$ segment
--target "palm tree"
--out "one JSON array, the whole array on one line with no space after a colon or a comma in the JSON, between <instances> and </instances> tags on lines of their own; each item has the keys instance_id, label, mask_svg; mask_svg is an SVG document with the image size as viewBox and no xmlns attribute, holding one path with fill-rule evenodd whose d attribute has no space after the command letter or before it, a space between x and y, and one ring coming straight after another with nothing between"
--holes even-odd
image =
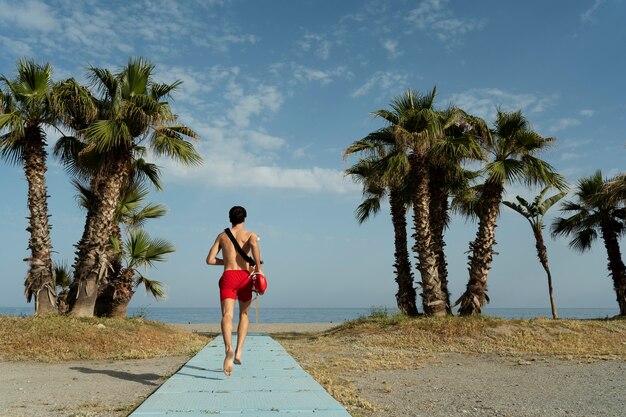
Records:
<instances>
[{"instance_id":1,"label":"palm tree","mask_svg":"<svg viewBox=\"0 0 626 417\"><path fill-rule=\"evenodd\" d=\"M165 260L165 255L174 252L175 248L167 241L162 239L153 239L141 228L130 232L128 237L121 246L115 245L117 250L122 256L125 266L121 272L121 279L112 283L115 288L112 297L112 306L107 316L121 318L126 317L127 309L132 297L139 286L143 285L148 293L158 299L166 297L161 282L150 279L141 273L138 269L152 267L155 262L161 262Z\"/></svg>"},{"instance_id":2,"label":"palm tree","mask_svg":"<svg viewBox=\"0 0 626 417\"><path fill-rule=\"evenodd\" d=\"M60 263L54 263L56 281L56 285L60 290L57 297L57 305L59 313L67 313L69 310L69 306L67 302L67 297L71 283L71 270L65 261Z\"/></svg>"},{"instance_id":3,"label":"palm tree","mask_svg":"<svg viewBox=\"0 0 626 417\"><path fill-rule=\"evenodd\" d=\"M430 221L429 162L428 158L429 152L437 141L441 140L446 125L441 113L434 108L434 100L436 96L436 88L427 94L421 95L411 90L393 99L391 103L391 110L379 110L372 112L375 116L380 117L387 121L393 134L398 154L406 155L411 181L411 195L413 210L413 223L415 243L413 249L418 255L418 267L421 277L423 311L427 315L441 316L446 314L449 308L446 304L446 296L443 291L437 265L437 256L433 249Z\"/></svg>"},{"instance_id":4,"label":"palm tree","mask_svg":"<svg viewBox=\"0 0 626 417\"><path fill-rule=\"evenodd\" d=\"M608 255L608 269L613 281L621 316L626 315L626 269L622 259L619 244L619 239L626 230L626 209L623 203L616 204L612 195L606 192L607 181L602 179L602 173L598 170L593 175L579 180L574 194L575 200L564 202L561 207L562 212L570 214L570 217L560 217L555 219L552 225L552 236L572 236L569 246L577 251L582 252L589 250L596 239L601 236Z\"/></svg>"},{"instance_id":5,"label":"palm tree","mask_svg":"<svg viewBox=\"0 0 626 417\"><path fill-rule=\"evenodd\" d=\"M94 313L98 316L115 317L125 317L128 304L134 292L133 288L134 284L133 275L128 275L123 266L124 260L136 262L136 260L128 260L130 254L125 251L125 246L118 243L123 241L122 234L122 225L127 237L132 233L142 230L143 225L147 220L162 217L167 212L164 206L150 203L144 206L143 201L149 193L147 187L140 182L129 184L122 192L116 215L116 219L112 236L114 250L112 256L111 268L105 282L100 285ZM151 281L146 279L143 282L147 289L150 285ZM82 204L85 208L89 202L83 200ZM149 241L143 244L153 245ZM155 283L151 288L158 288ZM81 190L82 194L87 190ZM88 197L88 193L83 195Z\"/></svg>"},{"instance_id":6,"label":"palm tree","mask_svg":"<svg viewBox=\"0 0 626 417\"><path fill-rule=\"evenodd\" d=\"M479 191L480 202L475 205L479 222L475 240L470 243L469 270L469 278L466 290L454 305L460 304L460 315L480 314L484 305L489 301L487 294L487 279L492 260L495 241L495 229L499 215L502 196L506 186L513 183L524 183L528 185L550 185L562 189L565 185L563 178L546 162L534 156L556 139L543 137L531 130L528 122L520 111L509 113L498 110L489 150L490 160L483 168L484 182Z\"/></svg>"},{"instance_id":7,"label":"palm tree","mask_svg":"<svg viewBox=\"0 0 626 417\"><path fill-rule=\"evenodd\" d=\"M4 132L0 138L0 156L10 163L22 164L28 186L29 227L26 229L30 234L28 246L31 254L26 260L30 264L25 279L25 293L28 303L34 297L36 314L40 316L56 313L57 309L54 268L51 256L51 244L47 197L47 189L45 175L47 170L46 161L47 156L45 127L54 125L57 119L51 102L52 84L52 67L48 64L37 64L32 60L20 59L17 66L17 75L14 81L0 75L0 80L7 89L0 90L0 132Z\"/></svg>"},{"instance_id":8,"label":"palm tree","mask_svg":"<svg viewBox=\"0 0 626 417\"><path fill-rule=\"evenodd\" d=\"M110 239L115 221L115 215L121 191L131 175L133 159L138 150L144 150L144 141L155 155L169 157L189 165L200 164L201 158L186 137L198 139L197 134L188 127L174 124L177 120L166 99L175 88L180 85L180 81L169 84L156 83L152 78L155 65L142 59L132 59L115 75L108 70L93 67L89 68L90 78L98 97L79 87L71 79L64 83L63 93L74 99L66 101L75 104L64 122L76 132L77 137L86 145L82 152L85 156L98 160L98 169L90 181L94 198L90 201L83 237L79 243L74 266L74 284L70 293L71 313L77 316L93 316L99 286L110 265Z\"/></svg>"},{"instance_id":9,"label":"palm tree","mask_svg":"<svg viewBox=\"0 0 626 417\"><path fill-rule=\"evenodd\" d=\"M407 160L402 152L394 152L395 143L393 133L388 127L369 134L367 137L355 142L344 151L345 157L358 152L364 152L367 156L346 170L346 174L351 176L358 182L363 183L363 195L364 199L355 212L359 225L379 212L381 201L385 196L389 197L394 235L395 260L394 267L396 271L396 281L398 288L396 299L399 311L410 316L415 316L419 314L416 304L416 292L413 283L414 279L409 258L406 226L406 211L410 204L408 183L405 179L408 172Z\"/></svg>"},{"instance_id":10,"label":"palm tree","mask_svg":"<svg viewBox=\"0 0 626 417\"><path fill-rule=\"evenodd\" d=\"M445 252L445 245L444 234L449 224L449 201L450 197L461 192L468 187L471 180L475 177L475 173L463 168L462 164L467 160L484 160L484 153L479 144L489 144L490 136L488 127L482 119L472 116L457 108L452 107L442 112L445 123L444 135L443 140L437 141L431 150L429 157L430 224L432 236L431 243L436 257L438 271L442 290L445 295L448 314L452 314L448 284L448 273Z\"/></svg>"},{"instance_id":11,"label":"palm tree","mask_svg":"<svg viewBox=\"0 0 626 417\"><path fill-rule=\"evenodd\" d=\"M545 187L535 198L531 204L520 196L516 196L518 203L503 200L503 204L517 212L527 219L530 224L536 243L537 256L547 275L549 295L553 319L558 319L557 310L553 293L552 276L549 268L547 251L543 237L543 218L545 214L549 209L566 195L567 191L562 191L544 200L544 196L551 187Z\"/></svg>"}]
</instances>

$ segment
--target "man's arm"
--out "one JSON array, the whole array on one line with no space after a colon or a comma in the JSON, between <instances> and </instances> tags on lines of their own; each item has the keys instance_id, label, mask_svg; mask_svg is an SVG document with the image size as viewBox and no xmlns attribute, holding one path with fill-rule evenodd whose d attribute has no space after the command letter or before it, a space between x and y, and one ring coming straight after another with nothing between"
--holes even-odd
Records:
<instances>
[{"instance_id":1,"label":"man's arm","mask_svg":"<svg viewBox=\"0 0 626 417\"><path fill-rule=\"evenodd\" d=\"M256 233L251 233L250 238L250 243L253 257L256 263L255 268L256 272L263 274L262 270L260 250L259 239Z\"/></svg>"},{"instance_id":2,"label":"man's arm","mask_svg":"<svg viewBox=\"0 0 626 417\"><path fill-rule=\"evenodd\" d=\"M206 263L209 265L223 265L223 259L217 258L217 255L221 249L219 241L220 241L220 233L216 239L209 252L206 259Z\"/></svg>"}]
</instances>

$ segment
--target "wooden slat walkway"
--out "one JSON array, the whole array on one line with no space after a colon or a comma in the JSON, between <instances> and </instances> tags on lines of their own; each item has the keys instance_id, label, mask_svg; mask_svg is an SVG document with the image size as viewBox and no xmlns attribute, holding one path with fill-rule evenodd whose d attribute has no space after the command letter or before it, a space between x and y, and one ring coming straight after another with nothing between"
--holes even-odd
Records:
<instances>
[{"instance_id":1,"label":"wooden slat walkway","mask_svg":"<svg viewBox=\"0 0 626 417\"><path fill-rule=\"evenodd\" d=\"M235 365L232 376L228 377L223 374L222 367L224 356L224 348L221 337L217 337L172 376L128 417L159 417L163 416L182 417L205 417L209 415L231 415L257 417L271 416L275 417L286 416L350 417L349 413L333 398L307 373L298 364L275 340L265 334L249 334L244 348L243 365ZM233 335L233 346L237 338Z\"/></svg>"}]
</instances>

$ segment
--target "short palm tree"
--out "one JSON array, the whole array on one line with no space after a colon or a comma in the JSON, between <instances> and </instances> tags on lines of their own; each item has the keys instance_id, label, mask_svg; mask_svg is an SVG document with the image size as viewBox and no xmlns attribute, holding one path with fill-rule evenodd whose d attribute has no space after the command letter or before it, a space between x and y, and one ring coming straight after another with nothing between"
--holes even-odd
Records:
<instances>
[{"instance_id":1,"label":"short palm tree","mask_svg":"<svg viewBox=\"0 0 626 417\"><path fill-rule=\"evenodd\" d=\"M582 252L589 250L598 237L602 237L608 258L608 269L613 281L621 317L626 315L626 269L622 259L619 244L619 239L626 230L626 209L623 203L616 203L612 195L606 191L607 181L603 179L601 171L596 171L593 175L579 180L574 194L575 199L565 201L560 208L562 212L571 215L567 217L560 217L555 219L552 225L552 236L571 236L570 247L577 251Z\"/></svg>"},{"instance_id":2,"label":"short palm tree","mask_svg":"<svg viewBox=\"0 0 626 417\"><path fill-rule=\"evenodd\" d=\"M187 138L199 139L197 134L188 127L174 124L177 120L166 99L180 83L164 84L153 81L154 65L142 59L133 59L117 73L113 74L109 70L91 67L89 72L96 95L68 80L64 84L63 94L71 98L65 101L73 104L65 121L76 133L76 137L86 145L82 152L84 156L98 160L98 169L91 179L91 190L94 196L89 206L83 237L79 243L74 268L74 285L70 294L71 314L78 316L93 316L98 289L110 265L110 238L115 222L115 215L121 192L131 175L134 157L137 151L148 147L157 156L169 157L185 164L193 165L201 163L201 158Z\"/></svg>"},{"instance_id":3,"label":"short palm tree","mask_svg":"<svg viewBox=\"0 0 626 417\"><path fill-rule=\"evenodd\" d=\"M507 185L515 183L523 183L529 185L550 185L561 189L565 187L565 181L548 163L536 157L537 153L547 147L555 139L543 137L531 130L528 121L519 111L510 113L498 110L489 150L490 160L482 169L485 181L479 189L480 202L474 205L475 213L478 219L478 228L475 240L470 243L469 278L465 291L454 305L460 304L460 315L480 314L484 305L489 301L487 294L487 279L492 260L495 241L495 230L502 200L502 195Z\"/></svg>"},{"instance_id":4,"label":"short palm tree","mask_svg":"<svg viewBox=\"0 0 626 417\"><path fill-rule=\"evenodd\" d=\"M393 132L388 128L384 128L370 134L366 137L354 143L345 150L344 155L347 156L356 153L364 153L368 155L346 170L346 174L351 176L358 182L363 183L363 201L355 212L359 225L380 211L381 201L385 196L389 196L389 201L394 232L394 267L396 271L396 281L398 288L396 295L396 300L399 311L410 316L418 315L413 275L409 258L406 225L406 213L410 203L408 181L404 181L409 170L405 159L399 154L395 154Z\"/></svg>"},{"instance_id":5,"label":"short palm tree","mask_svg":"<svg viewBox=\"0 0 626 417\"><path fill-rule=\"evenodd\" d=\"M28 246L31 255L27 258L29 267L25 280L25 293L28 303L34 297L36 314L42 316L55 313L57 309L54 268L51 256L51 240L47 200L48 196L45 175L47 168L46 161L47 155L45 126L54 126L57 120L51 98L52 90L52 67L48 64L38 65L32 60L21 59L18 63L16 79L11 80L4 76L0 76L0 80L6 88L0 91L0 134L0 156L11 163L22 164L28 186L28 193L29 225L27 229L30 235Z\"/></svg>"},{"instance_id":6,"label":"short palm tree","mask_svg":"<svg viewBox=\"0 0 626 417\"><path fill-rule=\"evenodd\" d=\"M122 318L126 317L128 305L137 288L143 285L148 293L158 299L166 297L161 282L149 278L141 273L141 269L147 269L154 266L154 262L164 262L166 255L175 251L174 245L165 240L152 238L142 229L137 229L129 232L128 236L123 243L113 241L116 252L121 254L124 266L120 273L119 279L113 281L107 291L112 289L111 300L111 308L106 316L117 318Z\"/></svg>"},{"instance_id":7,"label":"short palm tree","mask_svg":"<svg viewBox=\"0 0 626 417\"><path fill-rule=\"evenodd\" d=\"M69 309L67 302L67 297L71 283L71 270L65 261L60 263L54 263L56 281L56 285L59 289L57 300L58 311L61 313L67 313Z\"/></svg>"},{"instance_id":8,"label":"short palm tree","mask_svg":"<svg viewBox=\"0 0 626 417\"><path fill-rule=\"evenodd\" d=\"M544 200L544 196L551 187L545 187L535 198L531 204L520 196L516 196L517 202L503 201L503 204L519 213L529 222L535 238L537 255L547 275L550 302L553 319L558 319L558 315L553 292L552 278L548 263L547 249L544 242L543 235L543 218L547 211L567 194L567 191L562 191Z\"/></svg>"}]
</instances>

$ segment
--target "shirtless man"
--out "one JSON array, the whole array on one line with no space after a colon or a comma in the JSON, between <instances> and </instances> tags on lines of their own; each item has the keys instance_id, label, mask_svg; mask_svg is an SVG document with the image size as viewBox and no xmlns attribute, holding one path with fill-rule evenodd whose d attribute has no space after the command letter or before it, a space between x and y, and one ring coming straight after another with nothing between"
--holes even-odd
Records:
<instances>
[{"instance_id":1,"label":"shirtless man","mask_svg":"<svg viewBox=\"0 0 626 417\"><path fill-rule=\"evenodd\" d=\"M251 272L263 273L261 269L259 240L256 234L244 228L245 219L247 214L243 207L235 206L229 210L229 218L232 225L230 229L235 238L246 254L252 252L252 256L256 262L255 266L249 265L237 251L225 232L219 233L206 258L207 265L224 265L224 272L219 281L220 295L222 315L221 328L225 346L225 357L223 367L225 375L231 376L234 364L241 364L243 345L247 334L249 321L248 314L251 305L253 284L249 277ZM232 322L234 314L235 299L239 299L239 321L237 331L237 345L234 352L232 348ZM216 258L221 249L223 259Z\"/></svg>"}]
</instances>

